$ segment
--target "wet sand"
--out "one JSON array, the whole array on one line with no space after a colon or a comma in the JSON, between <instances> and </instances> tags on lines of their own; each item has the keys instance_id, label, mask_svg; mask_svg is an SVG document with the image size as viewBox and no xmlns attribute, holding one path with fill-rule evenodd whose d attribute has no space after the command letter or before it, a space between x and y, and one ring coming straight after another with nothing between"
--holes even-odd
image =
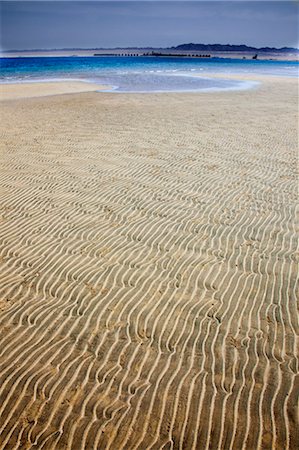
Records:
<instances>
[{"instance_id":1,"label":"wet sand","mask_svg":"<svg viewBox=\"0 0 299 450\"><path fill-rule=\"evenodd\" d=\"M1 218L0 295L0 449L7 449L209 449L296 449L299 441L297 415L298 374L296 289L298 282L296 261L297 141L297 116L298 96L296 80L273 78L260 79L261 84L251 91L193 94L121 94L86 92L38 97L18 93L26 98L3 99L0 105L2 123L0 165Z\"/></svg>"},{"instance_id":2,"label":"wet sand","mask_svg":"<svg viewBox=\"0 0 299 450\"><path fill-rule=\"evenodd\" d=\"M36 97L42 97L52 95L56 95L65 94L106 90L110 88L109 86L104 86L87 82L73 81L60 81L58 82L38 82L22 83L0 84L0 101L6 100Z\"/></svg>"}]
</instances>

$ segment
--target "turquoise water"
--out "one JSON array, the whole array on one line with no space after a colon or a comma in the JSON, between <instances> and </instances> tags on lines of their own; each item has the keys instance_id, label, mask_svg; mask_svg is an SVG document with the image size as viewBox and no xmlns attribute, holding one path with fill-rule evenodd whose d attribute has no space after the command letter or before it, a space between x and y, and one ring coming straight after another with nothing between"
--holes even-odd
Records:
<instances>
[{"instance_id":1,"label":"turquoise water","mask_svg":"<svg viewBox=\"0 0 299 450\"><path fill-rule=\"evenodd\" d=\"M276 76L298 77L298 62L248 60L217 58L196 59L192 58L162 57L118 57L102 56L100 57L36 57L0 58L0 64L1 70L0 81L5 83L14 82L28 82L50 80L79 80L112 86L112 90L116 92L156 92L179 91L202 91L236 89L246 89L254 86L255 82L224 79L226 74L264 74ZM208 78L208 74L213 72L224 74L221 79Z\"/></svg>"}]
</instances>

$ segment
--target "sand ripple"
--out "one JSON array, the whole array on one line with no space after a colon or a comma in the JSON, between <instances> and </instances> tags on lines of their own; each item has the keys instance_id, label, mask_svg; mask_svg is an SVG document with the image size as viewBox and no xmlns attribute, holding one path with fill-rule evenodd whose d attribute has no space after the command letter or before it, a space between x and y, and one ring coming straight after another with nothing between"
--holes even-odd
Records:
<instances>
[{"instance_id":1,"label":"sand ripple","mask_svg":"<svg viewBox=\"0 0 299 450\"><path fill-rule=\"evenodd\" d=\"M295 411L299 360L296 352L297 314L295 305L297 278L295 252L297 246L294 219L296 211L295 134L289 110L296 105L285 101L281 94L268 100L267 93L255 100L255 116L251 112L250 93L235 94L235 100L228 96L208 97L204 115L200 96L133 97L86 94L66 99L26 100L27 113L8 103L1 161L1 194L0 382L0 449L30 448L107 449L255 449L260 448L295 449L298 436ZM15 114L18 128L10 129L9 122ZM277 105L281 112L278 131L276 117Z\"/></svg>"}]
</instances>

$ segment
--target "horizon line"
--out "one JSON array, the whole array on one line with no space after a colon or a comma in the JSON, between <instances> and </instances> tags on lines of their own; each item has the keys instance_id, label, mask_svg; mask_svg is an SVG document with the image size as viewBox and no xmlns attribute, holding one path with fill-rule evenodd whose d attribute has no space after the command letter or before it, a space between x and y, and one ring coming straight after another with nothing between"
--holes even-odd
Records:
<instances>
[{"instance_id":1,"label":"horizon line","mask_svg":"<svg viewBox=\"0 0 299 450\"><path fill-rule=\"evenodd\" d=\"M0 47L0 52L4 53L7 52L19 52L42 51L58 51L81 50L108 50L131 49L141 50L146 49L157 49L164 50L175 49L183 45L193 45L216 46L228 46L235 47L244 46L254 50L259 50L261 51L266 49L275 50L282 50L287 49L299 51L299 47L290 47L286 45L279 47L268 46L256 47L250 45L244 44L228 44L230 43L223 44L217 43L213 44L195 43L185 43L174 46L161 47L155 46L124 46L102 47L63 47L41 48L19 49L1 49ZM224 51L231 51L229 50L221 50ZM188 51L193 51L191 50L185 50Z\"/></svg>"}]
</instances>

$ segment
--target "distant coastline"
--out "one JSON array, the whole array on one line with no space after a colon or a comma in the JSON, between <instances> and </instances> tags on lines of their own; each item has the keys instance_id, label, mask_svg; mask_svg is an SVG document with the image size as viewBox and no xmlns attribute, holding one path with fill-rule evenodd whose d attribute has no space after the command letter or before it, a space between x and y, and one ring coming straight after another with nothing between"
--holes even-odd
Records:
<instances>
[{"instance_id":1,"label":"distant coastline","mask_svg":"<svg viewBox=\"0 0 299 450\"><path fill-rule=\"evenodd\" d=\"M295 53L299 54L299 49L294 47L284 47L280 48L272 47L254 47L243 44L238 45L224 44L201 44L190 43L186 44L181 44L177 46L161 48L153 47L124 47L104 48L100 47L82 48L63 48L59 49L55 48L49 49L33 49L27 50L13 49L4 51L1 53L28 52L37 52L41 51L45 52L60 51L83 51L87 50L90 51L125 50L158 51L175 51L180 50L187 51L230 52L250 52L273 53Z\"/></svg>"},{"instance_id":2,"label":"distant coastline","mask_svg":"<svg viewBox=\"0 0 299 450\"><path fill-rule=\"evenodd\" d=\"M11 57L58 56L153 56L197 57L216 57L242 59L251 59L257 55L257 58L264 60L266 59L295 61L299 59L299 49L290 47L275 48L273 47L260 47L262 48L251 47L243 44L239 45L221 44L196 44L191 43L187 44L181 44L177 46L164 48L144 47L89 48L69 48L53 49L9 50L1 51L0 54L2 58Z\"/></svg>"}]
</instances>

